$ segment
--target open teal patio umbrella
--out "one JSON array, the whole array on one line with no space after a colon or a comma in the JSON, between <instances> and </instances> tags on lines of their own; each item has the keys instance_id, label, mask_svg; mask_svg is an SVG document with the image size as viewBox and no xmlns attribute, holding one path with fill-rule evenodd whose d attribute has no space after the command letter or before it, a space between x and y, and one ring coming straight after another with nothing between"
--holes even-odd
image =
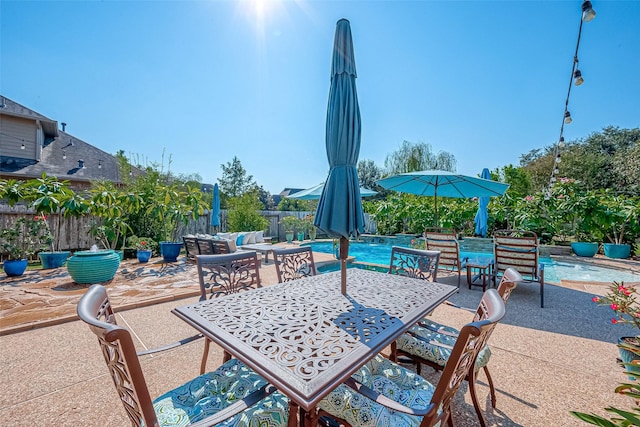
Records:
<instances>
[{"instance_id":1,"label":"open teal patio umbrella","mask_svg":"<svg viewBox=\"0 0 640 427\"><path fill-rule=\"evenodd\" d=\"M211 213L210 225L215 228L220 227L221 224L220 219L220 197L218 184L216 183L213 188L212 206Z\"/></svg>"},{"instance_id":2,"label":"open teal patio umbrella","mask_svg":"<svg viewBox=\"0 0 640 427\"><path fill-rule=\"evenodd\" d=\"M361 135L361 121L355 81L357 77L353 45L349 20L340 19L336 25L331 71L331 81L327 111L325 143L330 170L317 208L314 225L332 237L340 237L341 287L342 294L346 294L346 260L348 253L350 236L356 236L364 231L364 220L360 190L356 166L360 149Z\"/></svg>"},{"instance_id":3,"label":"open teal patio umbrella","mask_svg":"<svg viewBox=\"0 0 640 427\"><path fill-rule=\"evenodd\" d=\"M444 197L462 198L502 196L510 185L495 181L439 170L427 170L400 174L388 177L376 182L385 189L425 196L434 196L434 205L435 211L434 226L437 226L437 197Z\"/></svg>"},{"instance_id":4,"label":"open teal patio umbrella","mask_svg":"<svg viewBox=\"0 0 640 427\"><path fill-rule=\"evenodd\" d=\"M475 234L486 238L488 218L488 213L487 211L490 197L485 196L481 196L478 201L479 203L478 210L474 219L475 225ZM482 172L480 177L484 179L490 180L491 176L489 170L485 167Z\"/></svg>"},{"instance_id":5,"label":"open teal patio umbrella","mask_svg":"<svg viewBox=\"0 0 640 427\"><path fill-rule=\"evenodd\" d=\"M321 197L324 187L325 183L321 183L313 187L291 194L285 197L292 199L305 200L317 200ZM360 186L360 193L361 197L370 197L378 194L376 191L370 190Z\"/></svg>"}]
</instances>

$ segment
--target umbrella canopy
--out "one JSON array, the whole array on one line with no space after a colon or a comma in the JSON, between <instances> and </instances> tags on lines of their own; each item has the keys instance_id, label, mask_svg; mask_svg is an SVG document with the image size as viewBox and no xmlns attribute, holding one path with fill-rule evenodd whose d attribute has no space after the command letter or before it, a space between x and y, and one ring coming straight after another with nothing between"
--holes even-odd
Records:
<instances>
[{"instance_id":1,"label":"umbrella canopy","mask_svg":"<svg viewBox=\"0 0 640 427\"><path fill-rule=\"evenodd\" d=\"M220 222L220 197L218 184L216 183L213 189L212 205L210 225L213 227L220 227L221 223Z\"/></svg>"},{"instance_id":2,"label":"umbrella canopy","mask_svg":"<svg viewBox=\"0 0 640 427\"><path fill-rule=\"evenodd\" d=\"M460 198L502 196L509 185L495 181L438 170L432 170L428 171L419 171L401 174L385 178L376 182L385 189L425 196L434 196L435 215L434 224L437 226L437 197L449 197Z\"/></svg>"},{"instance_id":3,"label":"umbrella canopy","mask_svg":"<svg viewBox=\"0 0 640 427\"><path fill-rule=\"evenodd\" d=\"M331 81L327 111L326 128L326 149L330 170L317 208L314 225L331 236L340 238L341 283L342 293L346 295L346 259L348 255L349 237L361 233L364 228L364 221L359 184L356 166L360 149L361 131L361 121L355 81L357 76L350 24L348 20L340 19L336 25L331 71Z\"/></svg>"},{"instance_id":4,"label":"umbrella canopy","mask_svg":"<svg viewBox=\"0 0 640 427\"><path fill-rule=\"evenodd\" d=\"M286 196L288 198L302 200L317 200L321 197L324 187L325 183L322 183L315 186ZM370 190L360 186L360 193L361 197L369 197L378 194L376 191Z\"/></svg>"},{"instance_id":5,"label":"umbrella canopy","mask_svg":"<svg viewBox=\"0 0 640 427\"><path fill-rule=\"evenodd\" d=\"M475 224L475 234L484 237L486 237L487 230L488 216L487 208L489 203L489 197L485 196L479 198L479 206L474 220ZM492 178L488 169L484 168L481 174L481 178L489 180Z\"/></svg>"}]
</instances>

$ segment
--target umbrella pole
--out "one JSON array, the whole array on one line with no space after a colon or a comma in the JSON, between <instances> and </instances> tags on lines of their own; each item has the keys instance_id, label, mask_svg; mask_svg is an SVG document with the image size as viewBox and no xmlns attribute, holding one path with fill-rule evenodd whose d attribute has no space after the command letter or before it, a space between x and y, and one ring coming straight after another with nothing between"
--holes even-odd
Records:
<instances>
[{"instance_id":1,"label":"umbrella pole","mask_svg":"<svg viewBox=\"0 0 640 427\"><path fill-rule=\"evenodd\" d=\"M438 217L437 200L437 196L438 195L434 194L434 206L435 210L434 217L434 227L438 228Z\"/></svg>"},{"instance_id":2,"label":"umbrella pole","mask_svg":"<svg viewBox=\"0 0 640 427\"><path fill-rule=\"evenodd\" d=\"M340 241L340 253L341 275L341 292L344 296L347 293L346 288L346 261L348 256L349 242L347 238L341 236Z\"/></svg>"}]
</instances>

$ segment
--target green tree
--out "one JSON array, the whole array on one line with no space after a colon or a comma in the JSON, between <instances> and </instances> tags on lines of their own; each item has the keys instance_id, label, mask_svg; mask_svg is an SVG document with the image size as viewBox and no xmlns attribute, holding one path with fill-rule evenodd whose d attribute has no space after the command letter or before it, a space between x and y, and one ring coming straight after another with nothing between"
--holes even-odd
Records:
<instances>
[{"instance_id":1,"label":"green tree","mask_svg":"<svg viewBox=\"0 0 640 427\"><path fill-rule=\"evenodd\" d=\"M532 193L532 187L530 175L525 168L511 165L507 165L495 170L491 172L492 179L500 181L509 184L508 192L516 197L523 197Z\"/></svg>"},{"instance_id":2,"label":"green tree","mask_svg":"<svg viewBox=\"0 0 640 427\"><path fill-rule=\"evenodd\" d=\"M247 175L247 172L242 165L239 159L235 155L231 162L227 162L226 164L221 164L222 172L222 176L219 180L220 190L225 196L232 198L241 196L256 185L252 175Z\"/></svg>"},{"instance_id":3,"label":"green tree","mask_svg":"<svg viewBox=\"0 0 640 427\"><path fill-rule=\"evenodd\" d=\"M257 190L247 192L240 196L229 199L229 210L227 222L229 230L233 232L262 230L266 230L269 223L265 218L260 215L259 211L264 208L258 197Z\"/></svg>"},{"instance_id":4,"label":"green tree","mask_svg":"<svg viewBox=\"0 0 640 427\"><path fill-rule=\"evenodd\" d=\"M454 156L447 152L441 151L436 154L433 153L431 145L426 143L412 143L405 140L398 150L388 155L385 160L385 167L386 171L389 175L393 175L424 170L430 170L435 169L456 172L456 161Z\"/></svg>"},{"instance_id":5,"label":"green tree","mask_svg":"<svg viewBox=\"0 0 640 427\"><path fill-rule=\"evenodd\" d=\"M378 167L373 160L363 159L358 162L357 167L358 177L360 185L365 188L380 192L380 191L384 190L376 184L376 181L382 178L383 174L382 168Z\"/></svg>"}]
</instances>

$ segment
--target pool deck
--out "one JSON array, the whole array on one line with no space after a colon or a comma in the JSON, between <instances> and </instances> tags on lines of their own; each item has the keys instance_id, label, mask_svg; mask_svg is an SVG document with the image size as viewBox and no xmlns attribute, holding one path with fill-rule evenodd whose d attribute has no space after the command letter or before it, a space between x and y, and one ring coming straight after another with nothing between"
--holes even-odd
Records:
<instances>
[{"instance_id":1,"label":"pool deck","mask_svg":"<svg viewBox=\"0 0 640 427\"><path fill-rule=\"evenodd\" d=\"M497 392L497 409L490 408L485 374L479 376L478 393L490 426L565 426L582 425L567 413L570 409L604 414L603 408L611 405L630 409L634 403L628 398L614 394L613 389L627 379L616 364L618 336L634 334L635 330L626 326L612 325L610 309L592 304L591 297L606 293L608 283L563 281L559 284L546 284L545 289L545 309L539 308L538 285L520 285L509 301L505 318L496 329L490 341L492 352L490 367ZM30 272L19 278L1 278L0 283L0 373L4 380L1 386L0 418L4 425L21 426L44 425L76 426L128 425L127 419L108 375L95 338L75 316L76 303L87 288L73 283L65 268ZM196 267L181 258L176 263L164 264L156 258L150 264L139 264L134 260L124 260L114 280L106 284L120 323L134 331L140 349L156 347L192 334L192 330L170 312L172 308L195 301L199 292ZM197 375L203 344L196 342L163 354L143 357L142 364L153 397ZM466 383L454 401L454 419L458 427L475 426L477 422ZM433 314L433 319L459 327L469 320L469 312L448 306L441 306ZM481 296L480 288L468 289L463 278L461 290L450 301L461 306L476 307ZM588 262L640 271L640 262L607 260L599 257ZM271 262L262 266L260 272L263 284L267 286L278 282ZM213 345L208 366L213 370L222 360L222 349ZM316 263L333 260L332 255L314 252ZM455 284L458 276L440 276L439 281ZM425 368L424 375L437 382L438 374Z\"/></svg>"}]
</instances>

